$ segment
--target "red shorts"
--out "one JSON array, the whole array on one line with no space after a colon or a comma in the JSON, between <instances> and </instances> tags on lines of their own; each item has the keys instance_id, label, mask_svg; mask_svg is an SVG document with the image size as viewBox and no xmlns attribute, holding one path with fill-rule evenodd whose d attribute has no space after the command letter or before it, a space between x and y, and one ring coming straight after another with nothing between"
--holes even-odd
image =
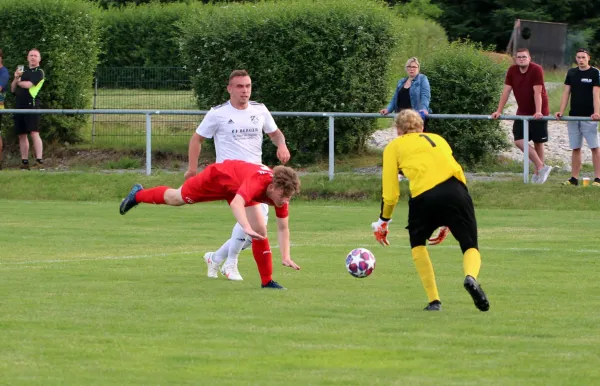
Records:
<instances>
[{"instance_id":1,"label":"red shorts","mask_svg":"<svg viewBox=\"0 0 600 386\"><path fill-rule=\"evenodd\" d=\"M193 177L187 179L181 187L181 194L183 199L187 204L191 204L199 202L203 202L224 200L231 201L235 195L233 195L222 188L219 184L214 181L213 165L210 165L200 173Z\"/></svg>"},{"instance_id":2,"label":"red shorts","mask_svg":"<svg viewBox=\"0 0 600 386\"><path fill-rule=\"evenodd\" d=\"M190 178L185 181L181 188L181 194L184 201L188 204L192 204L200 202L204 202L226 200L229 205L237 193L230 190L222 184L222 177L219 172L215 169L213 164L204 169L203 171L195 176ZM246 202L246 207L258 205L259 203L254 201Z\"/></svg>"}]
</instances>

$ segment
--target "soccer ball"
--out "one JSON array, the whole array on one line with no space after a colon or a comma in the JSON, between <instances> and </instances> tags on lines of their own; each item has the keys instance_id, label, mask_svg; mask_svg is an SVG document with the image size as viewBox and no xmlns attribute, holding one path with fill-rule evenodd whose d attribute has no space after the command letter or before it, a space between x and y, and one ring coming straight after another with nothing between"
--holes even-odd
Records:
<instances>
[{"instance_id":1,"label":"soccer ball","mask_svg":"<svg viewBox=\"0 0 600 386\"><path fill-rule=\"evenodd\" d=\"M346 258L346 267L349 273L353 276L359 278L363 278L368 276L372 273L375 268L376 261L374 256L368 249L362 248L356 248L349 253Z\"/></svg>"}]
</instances>

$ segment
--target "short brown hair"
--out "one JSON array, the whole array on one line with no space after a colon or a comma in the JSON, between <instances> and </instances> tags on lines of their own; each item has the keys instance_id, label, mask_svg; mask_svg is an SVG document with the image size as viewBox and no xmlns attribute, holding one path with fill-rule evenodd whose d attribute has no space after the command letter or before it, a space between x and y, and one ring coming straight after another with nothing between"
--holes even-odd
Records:
<instances>
[{"instance_id":1,"label":"short brown hair","mask_svg":"<svg viewBox=\"0 0 600 386\"><path fill-rule=\"evenodd\" d=\"M526 52L528 55L529 56L531 57L531 55L528 49L526 48L520 48L516 51L517 53L522 52Z\"/></svg>"},{"instance_id":2,"label":"short brown hair","mask_svg":"<svg viewBox=\"0 0 600 386\"><path fill-rule=\"evenodd\" d=\"M411 132L422 132L424 123L419 113L413 110L409 109L405 109L400 112L396 116L394 120L394 125L397 129L400 135L405 134Z\"/></svg>"},{"instance_id":3,"label":"short brown hair","mask_svg":"<svg viewBox=\"0 0 600 386\"><path fill-rule=\"evenodd\" d=\"M229 81L230 83L232 79L236 77L241 77L248 76L249 78L249 75L247 71L243 69L239 70L233 70L229 77Z\"/></svg>"},{"instance_id":4,"label":"short brown hair","mask_svg":"<svg viewBox=\"0 0 600 386\"><path fill-rule=\"evenodd\" d=\"M590 57L590 55L588 51L589 50L587 50L583 48L579 48L578 50L577 48L576 54L579 53L583 53L587 54L588 57Z\"/></svg>"},{"instance_id":5,"label":"short brown hair","mask_svg":"<svg viewBox=\"0 0 600 386\"><path fill-rule=\"evenodd\" d=\"M296 171L289 167L280 165L273 168L273 185L277 188L281 188L283 192L283 197L291 197L296 193L300 192L300 181Z\"/></svg>"},{"instance_id":6,"label":"short brown hair","mask_svg":"<svg viewBox=\"0 0 600 386\"><path fill-rule=\"evenodd\" d=\"M3 52L1 48L0 51L0 58L3 59Z\"/></svg>"}]
</instances>

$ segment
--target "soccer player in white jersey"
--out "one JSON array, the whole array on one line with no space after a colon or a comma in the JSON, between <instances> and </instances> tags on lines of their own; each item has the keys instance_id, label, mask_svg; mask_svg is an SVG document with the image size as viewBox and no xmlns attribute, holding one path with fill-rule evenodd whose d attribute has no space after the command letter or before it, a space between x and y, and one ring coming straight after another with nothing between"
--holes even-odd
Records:
<instances>
[{"instance_id":1,"label":"soccer player in white jersey","mask_svg":"<svg viewBox=\"0 0 600 386\"><path fill-rule=\"evenodd\" d=\"M290 158L290 154L286 144L284 135L278 128L268 109L262 104L250 100L252 86L251 79L246 70L234 70L230 75L227 90L230 95L230 100L225 103L211 109L198 127L190 140L188 153L189 159L189 165L185 175L186 179L196 175L201 146L206 138L213 138L216 151L216 162L220 163L226 160L238 160L256 163L262 163L262 153L263 133L266 133L277 148L277 157L284 165ZM231 280L243 280L237 266L238 258L241 250L251 246L251 238L246 235L239 223L236 223L228 240L215 252L207 252L204 257L208 267L207 277L217 278L220 265L225 261L221 268L221 274ZM268 205L262 204L262 209L266 224L268 217ZM296 269L301 269L295 263L284 261L284 265Z\"/></svg>"}]
</instances>

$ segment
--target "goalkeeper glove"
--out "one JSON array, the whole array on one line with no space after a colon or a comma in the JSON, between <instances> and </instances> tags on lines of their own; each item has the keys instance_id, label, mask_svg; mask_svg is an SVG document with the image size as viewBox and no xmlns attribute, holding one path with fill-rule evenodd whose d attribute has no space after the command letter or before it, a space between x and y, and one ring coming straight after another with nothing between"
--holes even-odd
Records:
<instances>
[{"instance_id":1,"label":"goalkeeper glove","mask_svg":"<svg viewBox=\"0 0 600 386\"><path fill-rule=\"evenodd\" d=\"M447 226L443 226L439 228L438 227L437 233L433 232L435 233L428 239L428 244L431 245L436 245L442 243L450 232L450 230Z\"/></svg>"},{"instance_id":2,"label":"goalkeeper glove","mask_svg":"<svg viewBox=\"0 0 600 386\"><path fill-rule=\"evenodd\" d=\"M389 232L388 225L392 220L385 221L380 219L376 222L373 222L371 226L375 237L380 244L384 246L389 246L389 243L387 239L387 236Z\"/></svg>"}]
</instances>

